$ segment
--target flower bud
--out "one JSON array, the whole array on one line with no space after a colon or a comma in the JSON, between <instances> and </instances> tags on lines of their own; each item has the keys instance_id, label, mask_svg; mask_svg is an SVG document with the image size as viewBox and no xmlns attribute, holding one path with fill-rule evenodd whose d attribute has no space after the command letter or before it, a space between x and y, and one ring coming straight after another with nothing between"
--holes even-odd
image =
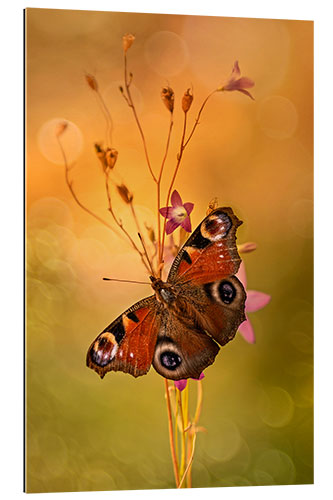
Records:
<instances>
[{"instance_id":1,"label":"flower bud","mask_svg":"<svg viewBox=\"0 0 333 500\"><path fill-rule=\"evenodd\" d=\"M247 242L245 243L237 246L237 248L239 253L249 253L257 249L257 244L253 242Z\"/></svg>"},{"instance_id":2,"label":"flower bud","mask_svg":"<svg viewBox=\"0 0 333 500\"><path fill-rule=\"evenodd\" d=\"M132 34L125 34L122 38L123 45L123 49L126 55L127 50L130 48L134 41L135 40L135 36Z\"/></svg>"},{"instance_id":3,"label":"flower bud","mask_svg":"<svg viewBox=\"0 0 333 500\"><path fill-rule=\"evenodd\" d=\"M59 123L58 123L56 127L55 134L57 138L64 133L68 126L68 122L64 121Z\"/></svg>"},{"instance_id":4,"label":"flower bud","mask_svg":"<svg viewBox=\"0 0 333 500\"><path fill-rule=\"evenodd\" d=\"M119 185L121 186L117 185L117 189L119 194L123 200L126 204L130 204L132 202L133 198L133 194L129 192L128 188L123 184Z\"/></svg>"},{"instance_id":5,"label":"flower bud","mask_svg":"<svg viewBox=\"0 0 333 500\"><path fill-rule=\"evenodd\" d=\"M206 211L206 215L208 215L218 207L218 198L216 197L209 202L208 207Z\"/></svg>"},{"instance_id":6,"label":"flower bud","mask_svg":"<svg viewBox=\"0 0 333 500\"><path fill-rule=\"evenodd\" d=\"M87 82L89 86L92 90L97 92L98 90L98 86L96 78L93 75L87 74L85 76Z\"/></svg>"},{"instance_id":7,"label":"flower bud","mask_svg":"<svg viewBox=\"0 0 333 500\"><path fill-rule=\"evenodd\" d=\"M111 169L113 169L117 160L118 155L118 151L113 148L108 148L105 153L105 158L107 166Z\"/></svg>"},{"instance_id":8,"label":"flower bud","mask_svg":"<svg viewBox=\"0 0 333 500\"><path fill-rule=\"evenodd\" d=\"M193 98L193 94L192 94L190 89L188 88L184 94L182 100L182 108L185 114L186 113L189 111L189 110L192 104Z\"/></svg>"},{"instance_id":9,"label":"flower bud","mask_svg":"<svg viewBox=\"0 0 333 500\"><path fill-rule=\"evenodd\" d=\"M163 87L161 92L161 96L162 100L169 111L172 113L174 109L174 91L169 87Z\"/></svg>"}]
</instances>

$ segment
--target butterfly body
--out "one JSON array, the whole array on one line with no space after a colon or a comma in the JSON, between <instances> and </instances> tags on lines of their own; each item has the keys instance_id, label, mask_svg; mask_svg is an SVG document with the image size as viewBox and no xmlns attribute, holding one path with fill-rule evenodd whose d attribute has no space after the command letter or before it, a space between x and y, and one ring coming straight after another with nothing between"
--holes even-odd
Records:
<instances>
[{"instance_id":1,"label":"butterfly body","mask_svg":"<svg viewBox=\"0 0 333 500\"><path fill-rule=\"evenodd\" d=\"M242 285L235 275L239 267L240 261L236 245L236 230L241 223L230 208L218 208L209 214L192 234L177 255L172 265L166 282L153 276L150 277L153 295L142 300L132 306L108 326L92 343L87 353L87 366L93 369L103 378L108 371L123 371L136 377L147 373L152 363L157 372L166 378L176 380L188 378L197 378L206 367L213 363L219 349L234 337L240 324L246 318L244 313L246 294Z\"/></svg>"}]
</instances>

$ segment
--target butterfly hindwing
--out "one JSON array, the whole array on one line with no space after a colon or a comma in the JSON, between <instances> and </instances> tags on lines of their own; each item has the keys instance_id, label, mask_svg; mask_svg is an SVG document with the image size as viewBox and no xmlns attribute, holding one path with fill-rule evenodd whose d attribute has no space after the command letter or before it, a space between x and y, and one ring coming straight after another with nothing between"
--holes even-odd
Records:
<instances>
[{"instance_id":1,"label":"butterfly hindwing","mask_svg":"<svg viewBox=\"0 0 333 500\"><path fill-rule=\"evenodd\" d=\"M202 330L192 321L180 320L175 314L166 314L161 321L160 327L153 359L153 365L156 371L164 377L173 380L177 380L189 378L198 378L204 369L214 362L215 357L219 350L218 345Z\"/></svg>"},{"instance_id":2,"label":"butterfly hindwing","mask_svg":"<svg viewBox=\"0 0 333 500\"><path fill-rule=\"evenodd\" d=\"M129 373L135 377L146 374L150 368L154 352L158 330L159 318L158 309L155 296L151 296L144 299L135 304L115 320L107 327L103 331L94 341L88 349L87 358L87 366L94 370L103 378L106 373L110 371L121 371Z\"/></svg>"}]
</instances>

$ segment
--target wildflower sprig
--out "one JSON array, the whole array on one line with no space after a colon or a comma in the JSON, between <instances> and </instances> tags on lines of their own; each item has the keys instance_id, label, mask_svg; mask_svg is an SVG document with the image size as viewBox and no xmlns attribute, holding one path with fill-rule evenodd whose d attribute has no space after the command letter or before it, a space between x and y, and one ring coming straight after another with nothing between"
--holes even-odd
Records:
<instances>
[{"instance_id":1,"label":"wildflower sprig","mask_svg":"<svg viewBox=\"0 0 333 500\"><path fill-rule=\"evenodd\" d=\"M60 122L54 133L62 153L65 169L65 179L70 192L77 204L90 215L127 241L139 256L147 272L154 277L161 277L165 263L169 265L192 230L190 217L195 203L183 201L175 186L184 153L198 127L205 107L213 95L224 92L238 91L253 99L248 89L254 87L254 82L247 77L242 77L237 60L228 80L210 92L202 102L193 121L192 114L194 99L193 88L187 88L184 92L179 106L173 89L168 85L162 88L160 94L161 101L169 115L169 123L166 133L166 141L161 160L157 166L153 165L150 158L147 141L131 91L134 75L128 68L128 53L135 41L135 35L128 33L122 39L124 70L124 82L119 88L122 97L131 110L140 135L148 170L156 189L156 228L144 222L145 232L135 210L135 194L124 180L119 181L119 177L115 172L118 168L118 151L113 142L113 131L114 127L111 113L103 97L96 76L89 74L85 74L85 80L96 98L105 120L105 145L95 142L94 149L104 177L107 208L112 220L111 224L83 204L76 193L70 173L73 166L68 164L61 138L67 129L67 122ZM198 424L203 401L202 379L205 375L201 374L198 380L191 382L197 386L197 401L193 416L189 407L189 385L187 379L174 382L164 379L169 431L170 448L176 485L179 488L192 486L192 465L194 457L197 433L206 430ZM161 185L168 156L177 108L182 112L182 130L174 167L166 189L165 204L161 206ZM116 194L128 208L129 212L135 223L137 235L130 234L124 222L116 213L113 202ZM268 302L270 297L260 292L250 292L245 311L250 312L264 307ZM254 338L253 329L247 317L242 333L246 340L252 342ZM255 249L255 243L246 243L238 248L240 252L247 253ZM217 198L210 202L207 213L217 207ZM175 244L174 231L179 231L179 241Z\"/></svg>"}]
</instances>

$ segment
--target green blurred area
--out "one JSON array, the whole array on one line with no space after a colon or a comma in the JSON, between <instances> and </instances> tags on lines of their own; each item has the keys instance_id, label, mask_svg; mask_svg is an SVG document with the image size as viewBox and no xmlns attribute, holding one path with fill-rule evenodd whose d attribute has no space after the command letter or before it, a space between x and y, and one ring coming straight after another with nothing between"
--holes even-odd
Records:
<instances>
[{"instance_id":1,"label":"green blurred area","mask_svg":"<svg viewBox=\"0 0 333 500\"><path fill-rule=\"evenodd\" d=\"M151 369L148 375L137 379L121 373L110 373L102 380L85 366L86 350L96 334L108 323L99 320L107 315L110 321L120 312L111 306L107 310L91 300L91 293L73 273L68 273L62 250L58 249L58 259L45 260L44 265L34 257L33 247L38 248L42 243L31 238L28 256L27 330L27 487L29 492L162 488L173 488L173 475L169 448L163 379ZM284 286L274 282L267 291L272 295L272 302L264 309L250 316L258 339L255 345L248 345L240 335L222 350L213 366L206 370L206 377L203 382L204 404L200 424L208 430L198 435L193 471L193 487L245 485L304 484L313 482L312 327L311 285L308 273L304 273L306 262L311 263L312 247L310 243L303 245L303 258L295 262L292 279ZM196 395L196 381L190 381L191 399Z\"/></svg>"}]
</instances>

